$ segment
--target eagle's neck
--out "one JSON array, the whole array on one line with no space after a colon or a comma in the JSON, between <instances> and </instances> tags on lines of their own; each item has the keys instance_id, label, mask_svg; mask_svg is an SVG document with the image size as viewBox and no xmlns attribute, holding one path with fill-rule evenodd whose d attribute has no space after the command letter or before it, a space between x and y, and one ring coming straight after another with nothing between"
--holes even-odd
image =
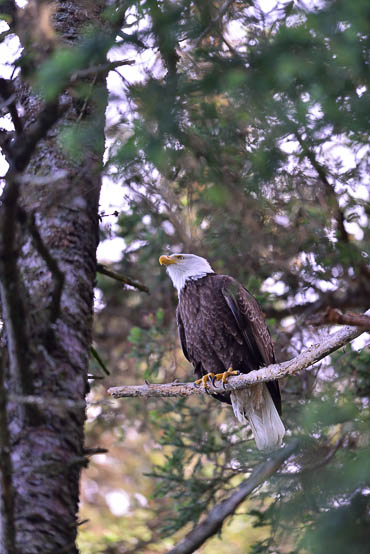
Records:
<instances>
[{"instance_id":1,"label":"eagle's neck","mask_svg":"<svg viewBox=\"0 0 370 554\"><path fill-rule=\"evenodd\" d=\"M192 275L184 279L181 279L178 284L173 283L175 284L173 285L178 289L179 296L185 285L192 281L195 281L204 277L208 274L211 273L215 273L212 271L210 272L203 272L196 275Z\"/></svg>"},{"instance_id":2,"label":"eagle's neck","mask_svg":"<svg viewBox=\"0 0 370 554\"><path fill-rule=\"evenodd\" d=\"M189 281L194 281L206 276L208 274L214 273L210 265L207 267L203 263L202 268L190 268L188 269L184 268L180 272L177 267L170 265L167 270L172 281L179 294L181 293L181 291Z\"/></svg>"}]
</instances>

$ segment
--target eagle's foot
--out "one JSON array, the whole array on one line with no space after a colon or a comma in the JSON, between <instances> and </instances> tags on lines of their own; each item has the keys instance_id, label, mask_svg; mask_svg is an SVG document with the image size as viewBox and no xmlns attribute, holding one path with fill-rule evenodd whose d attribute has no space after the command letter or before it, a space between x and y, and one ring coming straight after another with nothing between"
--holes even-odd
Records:
<instances>
[{"instance_id":1,"label":"eagle's foot","mask_svg":"<svg viewBox=\"0 0 370 554\"><path fill-rule=\"evenodd\" d=\"M195 381L194 384L196 386L202 385L206 390L207 386L208 379L212 381L215 376L215 374L213 373L207 373L207 374L202 377L202 378Z\"/></svg>"},{"instance_id":2,"label":"eagle's foot","mask_svg":"<svg viewBox=\"0 0 370 554\"><path fill-rule=\"evenodd\" d=\"M212 382L213 386L215 386L215 382L218 381L222 381L223 388L229 376L234 375L239 375L241 371L235 370L233 370L231 366L227 371L214 375Z\"/></svg>"}]
</instances>

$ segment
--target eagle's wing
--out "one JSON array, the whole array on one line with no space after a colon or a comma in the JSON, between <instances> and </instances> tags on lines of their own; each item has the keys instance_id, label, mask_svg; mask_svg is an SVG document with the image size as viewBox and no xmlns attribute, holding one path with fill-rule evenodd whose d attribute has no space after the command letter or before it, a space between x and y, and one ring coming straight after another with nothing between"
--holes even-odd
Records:
<instances>
[{"instance_id":1,"label":"eagle's wing","mask_svg":"<svg viewBox=\"0 0 370 554\"><path fill-rule=\"evenodd\" d=\"M256 299L242 286L235 279L229 278L224 284L221 290L227 304L232 312L238 327L242 335L246 347L248 351L248 357L252 362L256 369L276 362L271 336L267 327L263 313ZM266 382L266 384L280 415L281 413L281 402L279 386L277 381Z\"/></svg>"},{"instance_id":2,"label":"eagle's wing","mask_svg":"<svg viewBox=\"0 0 370 554\"><path fill-rule=\"evenodd\" d=\"M196 363L195 361L190 358L187 348L184 326L181 318L179 306L178 306L176 311L176 315L178 330L179 337L182 349L185 356L188 361L192 364L194 368L194 372L196 379L200 379L206 374L202 370L202 366L201 362ZM225 394L212 394L213 397L219 400L228 404L231 404L229 392Z\"/></svg>"},{"instance_id":3,"label":"eagle's wing","mask_svg":"<svg viewBox=\"0 0 370 554\"><path fill-rule=\"evenodd\" d=\"M187 349L185 333L183 323L181 318L180 313L179 307L177 307L176 314L177 324L179 337L182 349L185 356L188 361L191 362Z\"/></svg>"}]
</instances>

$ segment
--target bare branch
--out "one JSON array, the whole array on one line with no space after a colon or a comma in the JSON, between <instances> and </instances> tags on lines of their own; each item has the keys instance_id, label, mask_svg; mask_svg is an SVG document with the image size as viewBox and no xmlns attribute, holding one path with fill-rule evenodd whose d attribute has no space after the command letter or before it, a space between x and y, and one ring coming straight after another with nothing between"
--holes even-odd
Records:
<instances>
[{"instance_id":1,"label":"bare branch","mask_svg":"<svg viewBox=\"0 0 370 554\"><path fill-rule=\"evenodd\" d=\"M110 372L103 361L95 347L92 344L90 348L91 354L97 362L100 367L102 368L106 375L110 375ZM93 378L99 378L97 377L93 376L95 377Z\"/></svg>"},{"instance_id":2,"label":"bare branch","mask_svg":"<svg viewBox=\"0 0 370 554\"><path fill-rule=\"evenodd\" d=\"M309 302L279 309L275 308L274 305L269 304L263 305L263 310L266 317L280 320L286 317L303 315L304 318L309 317L315 313L328 307L342 309L355 308L362 309L367 305L369 296L368 292L361 282L357 285L351 283L349 287L344 291L339 289L331 292L330 291L323 293L321 297L313 302Z\"/></svg>"},{"instance_id":3,"label":"bare branch","mask_svg":"<svg viewBox=\"0 0 370 554\"><path fill-rule=\"evenodd\" d=\"M85 78L90 76L103 75L119 67L126 65L133 65L135 62L135 60L118 60L116 61L112 61L107 63L89 67L84 69L79 70L73 73L70 78L70 83L73 83L79 79Z\"/></svg>"},{"instance_id":4,"label":"bare branch","mask_svg":"<svg viewBox=\"0 0 370 554\"><path fill-rule=\"evenodd\" d=\"M97 264L97 272L108 276L123 283L134 287L148 294L151 294L148 288L140 282L136 281L125 275L119 274L115 272L110 270L102 264Z\"/></svg>"},{"instance_id":5,"label":"bare branch","mask_svg":"<svg viewBox=\"0 0 370 554\"><path fill-rule=\"evenodd\" d=\"M313 345L296 357L286 362L271 365L254 371L229 378L222 391L231 391L245 388L256 383L265 382L283 378L288 375L295 375L296 373L309 367L343 346L360 335L364 332L363 328L345 326L334 334L327 334L326 337L321 338L319 343ZM151 384L115 387L108 389L108 393L116 398L127 397L166 397L189 396L195 394L202 394L206 393L215 394L220 393L220 387L209 384L206 391L201 387L196 386L193 382L187 383L175 383L165 384ZM366 315L370 314L370 310L364 314Z\"/></svg>"},{"instance_id":6,"label":"bare branch","mask_svg":"<svg viewBox=\"0 0 370 554\"><path fill-rule=\"evenodd\" d=\"M197 549L209 538L218 532L222 527L224 521L229 515L233 514L240 504L260 485L276 472L277 470L284 462L298 447L299 442L297 439L284 448L280 450L267 461L257 466L254 470L249 478L245 480L233 494L212 509L204 521L194 528L180 543L170 550L169 554L191 554Z\"/></svg>"},{"instance_id":7,"label":"bare branch","mask_svg":"<svg viewBox=\"0 0 370 554\"><path fill-rule=\"evenodd\" d=\"M93 456L99 454L104 454L109 452L109 450L105 448L101 447L94 447L90 448L85 448L83 451L84 455L87 456Z\"/></svg>"},{"instance_id":8,"label":"bare branch","mask_svg":"<svg viewBox=\"0 0 370 554\"><path fill-rule=\"evenodd\" d=\"M335 324L355 326L361 327L365 330L370 331L370 316L350 312L344 313L337 309L332 308L328 307L324 313L321 313L311 317L307 322L308 324L313 325Z\"/></svg>"}]
</instances>

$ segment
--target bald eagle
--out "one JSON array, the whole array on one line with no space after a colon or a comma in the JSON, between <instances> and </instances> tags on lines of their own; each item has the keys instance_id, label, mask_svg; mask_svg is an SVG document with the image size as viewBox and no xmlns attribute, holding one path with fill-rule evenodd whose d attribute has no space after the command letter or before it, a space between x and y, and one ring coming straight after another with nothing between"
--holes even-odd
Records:
<instances>
[{"instance_id":1,"label":"bald eagle","mask_svg":"<svg viewBox=\"0 0 370 554\"><path fill-rule=\"evenodd\" d=\"M229 375L248 372L275 362L273 344L262 312L255 298L238 282L231 276L216 274L206 259L193 254L174 254L160 256L159 263L167 267L167 271L179 295L177 311L177 324L183 352L188 361L192 363L198 384L207 387L208 379L219 380L224 383ZM212 395L217 399L232 405L236 417L242 423L249 422L255 439L257 448L261 450L275 448L281 444L285 431L281 418L281 399L278 381L273 381L254 385L245 389Z\"/></svg>"}]
</instances>

